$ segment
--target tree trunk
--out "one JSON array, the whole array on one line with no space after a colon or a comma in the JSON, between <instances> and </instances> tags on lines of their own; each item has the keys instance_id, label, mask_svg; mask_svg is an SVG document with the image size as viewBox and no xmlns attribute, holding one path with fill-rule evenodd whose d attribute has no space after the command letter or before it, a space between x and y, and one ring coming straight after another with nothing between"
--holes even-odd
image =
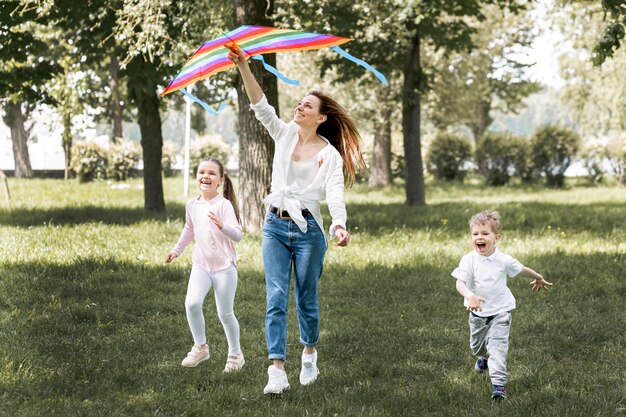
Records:
<instances>
[{"instance_id":1,"label":"tree trunk","mask_svg":"<svg viewBox=\"0 0 626 417\"><path fill-rule=\"evenodd\" d=\"M420 51L420 36L418 28L414 37L406 58L404 69L404 83L402 88L403 104L403 113L402 117L405 159L406 179L405 187L407 204L411 206L416 205L424 206L425 201L423 163L421 153L420 120L421 95L420 88L421 74Z\"/></svg>"},{"instance_id":2,"label":"tree trunk","mask_svg":"<svg viewBox=\"0 0 626 417\"><path fill-rule=\"evenodd\" d=\"M493 121L489 114L491 107L491 101L480 101L477 109L476 122L472 128L474 136L475 143L477 143L482 137L489 126Z\"/></svg>"},{"instance_id":3,"label":"tree trunk","mask_svg":"<svg viewBox=\"0 0 626 417\"><path fill-rule=\"evenodd\" d=\"M252 232L260 230L264 219L265 209L263 199L269 193L270 187L274 147L273 141L265 129L255 117L249 106L249 101L240 78L237 85L239 115L238 119L239 131L239 199L241 210L243 227L248 231ZM269 17L273 11L274 0L234 0L236 24L243 24L273 26ZM278 112L278 90L276 77L252 61L250 65L252 71L262 88L270 104L274 106ZM269 65L276 66L275 54L263 56Z\"/></svg>"},{"instance_id":4,"label":"tree trunk","mask_svg":"<svg viewBox=\"0 0 626 417\"><path fill-rule=\"evenodd\" d=\"M10 203L11 198L10 193L9 186L6 174L1 170L0 171L0 180L2 180L4 185L6 201L9 203Z\"/></svg>"},{"instance_id":5,"label":"tree trunk","mask_svg":"<svg viewBox=\"0 0 626 417\"><path fill-rule=\"evenodd\" d=\"M25 127L26 118L22 111L22 102L14 103L10 101L5 105L5 122L10 129L11 135L13 154L15 167L14 174L15 178L30 178L33 176L27 142L28 136Z\"/></svg>"},{"instance_id":6,"label":"tree trunk","mask_svg":"<svg viewBox=\"0 0 626 417\"><path fill-rule=\"evenodd\" d=\"M111 102L112 114L113 130L112 143L118 143L123 136L123 124L122 107L120 103L119 78L118 76L119 68L118 58L113 53L111 57L109 86L111 90Z\"/></svg>"},{"instance_id":7,"label":"tree trunk","mask_svg":"<svg viewBox=\"0 0 626 417\"><path fill-rule=\"evenodd\" d=\"M370 167L370 173L367 185L371 188L379 188L388 186L392 184L391 161L391 115L393 110L393 106L389 99L390 92L390 88L379 88L378 101L380 111L374 121L374 140L372 157Z\"/></svg>"},{"instance_id":8,"label":"tree trunk","mask_svg":"<svg viewBox=\"0 0 626 417\"><path fill-rule=\"evenodd\" d=\"M144 209L150 211L165 211L165 205L163 191L161 164L163 142L161 120L159 110L159 99L156 82L160 79L155 69L152 65L142 60L137 65L130 73L129 82L129 87L132 91L132 95L136 102L138 113L138 123L140 127L143 159L144 199Z\"/></svg>"},{"instance_id":9,"label":"tree trunk","mask_svg":"<svg viewBox=\"0 0 626 417\"><path fill-rule=\"evenodd\" d=\"M63 121L64 131L63 129L62 141L65 158L64 178L66 181L69 177L70 165L71 157L72 143L71 122L72 116L69 110L66 107L64 110Z\"/></svg>"}]
</instances>

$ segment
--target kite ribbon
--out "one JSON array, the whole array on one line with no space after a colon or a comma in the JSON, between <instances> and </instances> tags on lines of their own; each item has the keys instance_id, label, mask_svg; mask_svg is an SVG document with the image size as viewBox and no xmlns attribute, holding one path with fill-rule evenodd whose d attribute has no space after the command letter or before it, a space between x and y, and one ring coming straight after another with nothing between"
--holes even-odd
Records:
<instances>
[{"instance_id":1,"label":"kite ribbon","mask_svg":"<svg viewBox=\"0 0 626 417\"><path fill-rule=\"evenodd\" d=\"M226 103L222 102L217 110L213 110L209 105L191 94L184 88L180 88L180 90L186 97L202 106L207 112L213 115L217 115L226 107Z\"/></svg>"},{"instance_id":2,"label":"kite ribbon","mask_svg":"<svg viewBox=\"0 0 626 417\"><path fill-rule=\"evenodd\" d=\"M360 59L356 58L337 46L333 46L330 48L345 58L365 68L375 74L378 79L384 84L382 85L388 86L388 83L384 75L370 65L366 62Z\"/></svg>"},{"instance_id":3,"label":"kite ribbon","mask_svg":"<svg viewBox=\"0 0 626 417\"><path fill-rule=\"evenodd\" d=\"M263 65L266 70L271 73L284 82L288 84L295 85L299 85L299 81L297 80L293 80L288 78L281 73L274 67L266 63L262 55L256 55L251 57L251 58L256 59L262 62Z\"/></svg>"}]
</instances>

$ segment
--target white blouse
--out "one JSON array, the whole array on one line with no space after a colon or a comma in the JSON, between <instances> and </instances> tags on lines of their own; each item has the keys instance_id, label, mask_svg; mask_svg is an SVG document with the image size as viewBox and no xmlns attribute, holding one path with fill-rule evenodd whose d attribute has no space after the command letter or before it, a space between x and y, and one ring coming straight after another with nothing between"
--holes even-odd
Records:
<instances>
[{"instance_id":1,"label":"white blouse","mask_svg":"<svg viewBox=\"0 0 626 417\"><path fill-rule=\"evenodd\" d=\"M306 183L294 182L290 184L288 180L288 172L292 162L291 158L298 140L298 125L293 121L286 123L277 117L275 110L268 102L264 94L259 102L250 106L275 142L275 150L272 171L271 193L265 198L265 204L278 206L288 211L293 220L304 233L307 229L307 223L301 213L302 206L309 210L319 226L323 231L323 223L319 201L327 201L332 221L328 232L333 239L336 226L345 227L347 215L344 200L344 189L343 160L336 148L331 145L323 148L314 158L318 168L317 172L312 181ZM322 137L327 143L329 141Z\"/></svg>"},{"instance_id":2,"label":"white blouse","mask_svg":"<svg viewBox=\"0 0 626 417\"><path fill-rule=\"evenodd\" d=\"M299 186L303 187L313 182L317 174L318 168L317 162L315 158L305 161L296 161L292 160L289 167L288 171L287 180L288 186L296 182L297 182Z\"/></svg>"}]
</instances>

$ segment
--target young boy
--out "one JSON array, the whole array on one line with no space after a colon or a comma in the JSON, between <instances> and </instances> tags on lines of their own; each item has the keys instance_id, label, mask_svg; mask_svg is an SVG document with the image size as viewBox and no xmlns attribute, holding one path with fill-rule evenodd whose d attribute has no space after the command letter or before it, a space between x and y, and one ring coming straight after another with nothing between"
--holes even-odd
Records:
<instances>
[{"instance_id":1,"label":"young boy","mask_svg":"<svg viewBox=\"0 0 626 417\"><path fill-rule=\"evenodd\" d=\"M538 291L542 288L548 290L552 283L545 281L543 277L532 269L525 267L517 260L497 250L496 245L500 239L500 217L498 212L486 210L473 216L469 221L473 251L463 256L458 267L451 274L456 280L456 289L464 298L464 306L469 310L470 346L472 353L478 357L474 367L475 372L481 373L488 369L492 384L492 399L497 401L506 398L506 389L507 377L506 364L511 316L511 312L515 307L515 299L506 284L507 278L519 276L532 279L532 290Z\"/></svg>"}]
</instances>

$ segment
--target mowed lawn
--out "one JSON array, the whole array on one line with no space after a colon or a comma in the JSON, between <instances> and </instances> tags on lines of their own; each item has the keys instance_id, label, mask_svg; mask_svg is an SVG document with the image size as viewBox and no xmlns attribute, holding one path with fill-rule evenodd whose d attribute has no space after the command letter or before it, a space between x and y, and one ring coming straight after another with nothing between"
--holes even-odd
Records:
<instances>
[{"instance_id":1,"label":"mowed lawn","mask_svg":"<svg viewBox=\"0 0 626 417\"><path fill-rule=\"evenodd\" d=\"M152 215L144 212L141 181L131 181L126 188L112 188L110 183L81 184L56 180L11 180L12 206L0 201L0 416L565 416L626 416L625 394L626 362L626 282L626 189L572 186L560 191L523 187L483 188L475 184L427 184L427 207L405 207L402 186L371 192L359 185L347 194L349 225L354 237L347 249L330 245L320 286L321 330L319 352L320 379L314 386L300 387L298 380L300 351L295 306L290 304L287 372L292 390L278 398L263 396L267 366L264 330L265 289L259 234L246 234L239 246L239 284L235 305L247 365L239 374L221 374L228 349L211 292L204 307L212 359L191 370L179 366L193 342L185 319L184 300L191 259L191 247L170 266L162 260L178 239L185 218L181 178L165 180L167 213ZM533 293L525 279L511 279L509 284L519 305L513 314L509 356L509 400L493 406L488 376L475 374L468 344L467 315L450 274L463 254L471 250L467 221L472 214L488 207L501 211L503 227L500 248L555 283L551 292Z\"/></svg>"}]
</instances>

